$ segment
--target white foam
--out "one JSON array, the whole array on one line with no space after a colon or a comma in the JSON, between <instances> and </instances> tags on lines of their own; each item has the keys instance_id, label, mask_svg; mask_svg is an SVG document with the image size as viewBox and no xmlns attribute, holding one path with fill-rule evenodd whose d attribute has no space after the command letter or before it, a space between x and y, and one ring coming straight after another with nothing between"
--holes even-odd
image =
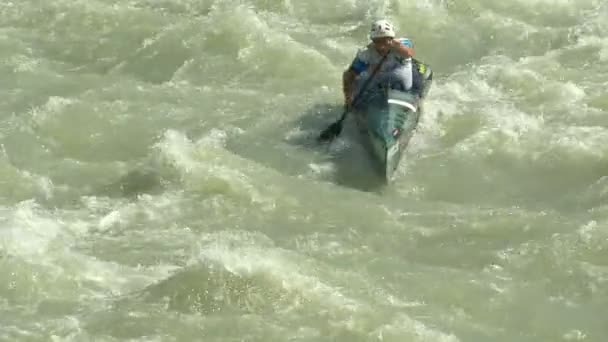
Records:
<instances>
[{"instance_id":1,"label":"white foam","mask_svg":"<svg viewBox=\"0 0 608 342\"><path fill-rule=\"evenodd\" d=\"M266 247L262 248L246 246L247 241L232 240L239 235L233 235L231 239L225 232L208 236L209 242L202 246L199 257L204 261L211 261L219 263L232 273L243 275L250 275L260 272L271 274L276 281L280 281L282 288L287 291L294 291L305 294L309 299L313 299L323 305L329 305L335 308L347 308L354 311L361 305L357 301L342 294L339 289L331 286L314 276L305 274L308 268L306 264L289 261L294 257L289 252L274 248ZM198 263L200 259L194 259L190 262Z\"/></svg>"},{"instance_id":2,"label":"white foam","mask_svg":"<svg viewBox=\"0 0 608 342\"><path fill-rule=\"evenodd\" d=\"M191 141L182 133L169 129L165 134L164 139L155 145L162 163L177 170L181 176L181 181L185 183L188 189L214 193L232 194L237 198L246 199L259 205L262 210L275 210L275 204L273 199L264 195L246 173L248 161L235 156L222 147L226 138L226 132L219 130L213 130L195 143Z\"/></svg>"},{"instance_id":3,"label":"white foam","mask_svg":"<svg viewBox=\"0 0 608 342\"><path fill-rule=\"evenodd\" d=\"M48 120L54 118L54 116L62 112L69 106L77 102L76 100L69 98L62 97L58 96L50 96L43 106L38 107L34 107L30 109L30 114L32 118L37 124L42 125Z\"/></svg>"},{"instance_id":4,"label":"white foam","mask_svg":"<svg viewBox=\"0 0 608 342\"><path fill-rule=\"evenodd\" d=\"M392 322L382 325L372 332L369 337L374 337L379 341L386 341L409 340L422 341L453 342L461 341L455 335L444 333L428 326L423 323L404 314L399 314L394 317Z\"/></svg>"},{"instance_id":5,"label":"white foam","mask_svg":"<svg viewBox=\"0 0 608 342\"><path fill-rule=\"evenodd\" d=\"M0 241L2 241L3 249L10 255L17 255L32 258L47 254L52 247L53 242L57 240L60 236L65 239L64 243L69 244L69 235L64 234L63 225L55 219L51 217L46 217L41 214L41 210L38 204L33 200L28 200L19 203L10 213L9 208L5 208L5 211L8 215L4 225L4 229L0 230Z\"/></svg>"}]
</instances>

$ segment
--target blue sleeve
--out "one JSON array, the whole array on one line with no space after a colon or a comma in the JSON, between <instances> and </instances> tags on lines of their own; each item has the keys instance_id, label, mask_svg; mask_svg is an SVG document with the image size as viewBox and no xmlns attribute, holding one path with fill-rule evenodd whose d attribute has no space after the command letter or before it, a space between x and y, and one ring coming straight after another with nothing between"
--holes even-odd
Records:
<instances>
[{"instance_id":1,"label":"blue sleeve","mask_svg":"<svg viewBox=\"0 0 608 342\"><path fill-rule=\"evenodd\" d=\"M350 68L358 75L359 74L367 69L369 65L357 56L353 61L351 64Z\"/></svg>"}]
</instances>

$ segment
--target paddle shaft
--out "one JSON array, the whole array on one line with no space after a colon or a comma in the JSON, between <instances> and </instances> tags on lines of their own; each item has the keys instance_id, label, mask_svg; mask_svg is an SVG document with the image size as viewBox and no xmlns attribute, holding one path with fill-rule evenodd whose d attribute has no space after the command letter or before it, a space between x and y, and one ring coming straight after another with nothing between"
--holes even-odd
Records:
<instances>
[{"instance_id":1,"label":"paddle shaft","mask_svg":"<svg viewBox=\"0 0 608 342\"><path fill-rule=\"evenodd\" d=\"M378 65L374 69L372 73L362 86L359 92L352 101L350 105L345 104L345 108L343 113L339 120L333 123L322 132L317 140L323 141L330 140L334 138L339 135L342 129L342 124L350 110L349 109L359 100L371 81L379 70L386 59L388 55L388 51L382 58Z\"/></svg>"},{"instance_id":2,"label":"paddle shaft","mask_svg":"<svg viewBox=\"0 0 608 342\"><path fill-rule=\"evenodd\" d=\"M362 94L366 91L366 89L379 70L390 52L390 50L388 54L387 52L382 58L376 67L375 67L370 76L365 82L362 86L360 91L357 94L351 103L351 107L360 99ZM341 122L345 119L349 111L349 106L347 105L344 112L341 117L338 121Z\"/></svg>"}]
</instances>

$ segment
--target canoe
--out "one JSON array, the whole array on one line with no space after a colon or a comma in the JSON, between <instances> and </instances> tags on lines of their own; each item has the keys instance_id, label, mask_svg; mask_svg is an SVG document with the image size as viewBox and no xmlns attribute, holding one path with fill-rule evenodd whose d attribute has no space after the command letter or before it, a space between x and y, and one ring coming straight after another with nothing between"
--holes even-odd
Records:
<instances>
[{"instance_id":1,"label":"canoe","mask_svg":"<svg viewBox=\"0 0 608 342\"><path fill-rule=\"evenodd\" d=\"M355 115L356 121L363 144L370 153L381 176L385 182L389 183L394 180L395 172L400 163L404 152L417 126L422 113L422 103L429 90L432 80L432 72L428 66L416 61L415 65L420 73L414 77L420 77L421 82L410 91L403 91L395 89L386 89L368 103L364 110L360 111Z\"/></svg>"}]
</instances>

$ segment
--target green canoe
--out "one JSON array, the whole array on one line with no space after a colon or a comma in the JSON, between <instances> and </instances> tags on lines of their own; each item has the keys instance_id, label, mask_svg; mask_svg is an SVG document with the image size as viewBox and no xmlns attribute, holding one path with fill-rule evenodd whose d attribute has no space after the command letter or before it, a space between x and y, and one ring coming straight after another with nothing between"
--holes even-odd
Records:
<instances>
[{"instance_id":1,"label":"green canoe","mask_svg":"<svg viewBox=\"0 0 608 342\"><path fill-rule=\"evenodd\" d=\"M415 64L419 71L422 78L421 87L410 92L391 89L384 90L380 96L381 100L372 101L364 110L355 115L360 134L364 144L374 160L381 177L388 183L392 181L403 154L418 124L422 111L422 102L429 90L432 80L432 72L428 66L417 62Z\"/></svg>"}]
</instances>

